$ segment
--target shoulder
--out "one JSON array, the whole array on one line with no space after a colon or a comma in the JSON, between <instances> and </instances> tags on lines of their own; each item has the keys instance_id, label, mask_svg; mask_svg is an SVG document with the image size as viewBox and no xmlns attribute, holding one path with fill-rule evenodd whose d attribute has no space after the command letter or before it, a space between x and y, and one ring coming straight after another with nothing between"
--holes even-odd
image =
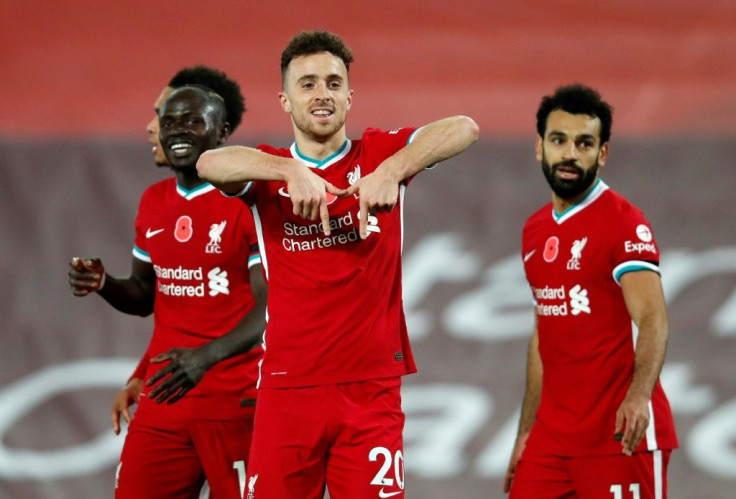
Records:
<instances>
[{"instance_id":1,"label":"shoulder","mask_svg":"<svg viewBox=\"0 0 736 499\"><path fill-rule=\"evenodd\" d=\"M413 135L418 129L413 127L403 127L389 130L384 130L376 128L367 128L363 133L361 137L361 141L366 143L384 141L398 141L405 144L408 143Z\"/></svg>"},{"instance_id":2,"label":"shoulder","mask_svg":"<svg viewBox=\"0 0 736 499\"><path fill-rule=\"evenodd\" d=\"M256 148L261 151L270 154L277 156L288 157L292 156L288 148L279 148L272 146L268 144L259 144Z\"/></svg>"},{"instance_id":3,"label":"shoulder","mask_svg":"<svg viewBox=\"0 0 736 499\"><path fill-rule=\"evenodd\" d=\"M150 200L160 198L172 191L175 191L176 187L176 181L174 177L169 177L169 178L159 181L147 187L143 192L141 196L141 203L145 200Z\"/></svg>"},{"instance_id":4,"label":"shoulder","mask_svg":"<svg viewBox=\"0 0 736 499\"><path fill-rule=\"evenodd\" d=\"M532 214L526 219L524 226L524 232L530 227L536 226L542 224L551 220L552 207L552 203L547 203Z\"/></svg>"},{"instance_id":5,"label":"shoulder","mask_svg":"<svg viewBox=\"0 0 736 499\"><path fill-rule=\"evenodd\" d=\"M601 200L604 208L609 214L616 217L616 219L625 224L630 221L634 221L639 222L645 220L644 212L635 205L629 201L621 194L609 188L604 194Z\"/></svg>"}]
</instances>

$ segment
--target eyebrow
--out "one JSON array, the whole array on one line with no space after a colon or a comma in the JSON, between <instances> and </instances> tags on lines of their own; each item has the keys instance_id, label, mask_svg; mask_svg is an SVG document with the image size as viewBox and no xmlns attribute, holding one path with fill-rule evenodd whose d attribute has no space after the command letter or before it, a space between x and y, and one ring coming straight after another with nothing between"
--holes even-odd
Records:
<instances>
[{"instance_id":1,"label":"eyebrow","mask_svg":"<svg viewBox=\"0 0 736 499\"><path fill-rule=\"evenodd\" d=\"M319 79L319 76L315 74L308 74L298 78L297 83L300 83L304 81L315 80ZM344 81L344 79L341 75L336 73L332 73L325 78L328 80L337 80Z\"/></svg>"},{"instance_id":2,"label":"eyebrow","mask_svg":"<svg viewBox=\"0 0 736 499\"><path fill-rule=\"evenodd\" d=\"M573 137L576 139L589 139L596 140L596 136L592 134L586 133ZM564 132L556 130L552 130L548 135L549 136L559 136L568 137L568 134Z\"/></svg>"}]
</instances>

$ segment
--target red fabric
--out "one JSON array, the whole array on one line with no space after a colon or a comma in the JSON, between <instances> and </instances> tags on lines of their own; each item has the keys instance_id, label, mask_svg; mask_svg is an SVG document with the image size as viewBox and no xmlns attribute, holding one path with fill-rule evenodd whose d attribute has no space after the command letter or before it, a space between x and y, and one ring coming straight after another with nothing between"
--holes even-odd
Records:
<instances>
[{"instance_id":1,"label":"red fabric","mask_svg":"<svg viewBox=\"0 0 736 499\"><path fill-rule=\"evenodd\" d=\"M619 454L622 445L613 439L616 412L624 398L633 374L636 330L628 313L620 287L613 277L614 268L635 270L646 265L658 272L659 255L648 223L640 211L600 181L588 196L562 214L554 215L549 204L530 217L523 230L522 250L526 275L534 296L538 321L539 349L544 370L541 403L527 445L527 453L564 456ZM657 383L652 397L650 428L637 450L672 449L678 447L671 411L662 387ZM635 243L647 243L633 249Z\"/></svg>"},{"instance_id":2,"label":"red fabric","mask_svg":"<svg viewBox=\"0 0 736 499\"><path fill-rule=\"evenodd\" d=\"M358 199L354 196L334 199L328 206L332 228L330 237L324 236L320 223L295 216L284 182L254 182L243 196L246 201L253 204L263 263L269 282L269 321L266 329L264 358L259 387L290 387L349 382L405 375L417 371L408 338L402 305L401 268L401 251L403 232L403 199L392 212L379 214L370 218L373 229L365 240L359 238ZM414 129L405 128L389 132L368 129L360 140L346 142L343 148L324 161L319 162L300 155L295 145L288 149L260 148L268 153L300 159L318 175L340 188L348 188L355 179L368 175L387 158L406 145Z\"/></svg>"}]
</instances>

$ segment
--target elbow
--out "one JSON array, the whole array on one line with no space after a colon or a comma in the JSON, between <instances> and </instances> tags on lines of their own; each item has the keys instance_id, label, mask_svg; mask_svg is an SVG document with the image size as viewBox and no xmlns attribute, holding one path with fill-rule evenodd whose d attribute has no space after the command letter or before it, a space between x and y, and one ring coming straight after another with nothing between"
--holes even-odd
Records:
<instances>
[{"instance_id":1,"label":"elbow","mask_svg":"<svg viewBox=\"0 0 736 499\"><path fill-rule=\"evenodd\" d=\"M479 137L479 127L475 121L471 118L467 116L458 116L459 126L462 130L462 134L466 139L469 145L477 141Z\"/></svg>"},{"instance_id":2,"label":"elbow","mask_svg":"<svg viewBox=\"0 0 736 499\"><path fill-rule=\"evenodd\" d=\"M214 159L215 150L209 150L202 153L199 158L197 162L196 167L198 175L201 179L206 180L211 182L215 180L214 173Z\"/></svg>"}]
</instances>

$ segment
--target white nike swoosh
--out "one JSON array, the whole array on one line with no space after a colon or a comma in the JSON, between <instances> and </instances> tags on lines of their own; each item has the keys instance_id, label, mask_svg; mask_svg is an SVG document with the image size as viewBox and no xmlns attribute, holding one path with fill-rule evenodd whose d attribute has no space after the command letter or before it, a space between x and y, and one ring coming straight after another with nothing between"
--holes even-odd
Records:
<instances>
[{"instance_id":1,"label":"white nike swoosh","mask_svg":"<svg viewBox=\"0 0 736 499\"><path fill-rule=\"evenodd\" d=\"M382 487L378 494L380 498L387 498L395 496L402 493L400 492L402 491L389 492L385 492Z\"/></svg>"},{"instance_id":2,"label":"white nike swoosh","mask_svg":"<svg viewBox=\"0 0 736 499\"><path fill-rule=\"evenodd\" d=\"M286 191L284 187L280 187L282 188L279 188L278 193L282 196L289 198L290 196L288 192Z\"/></svg>"},{"instance_id":3,"label":"white nike swoosh","mask_svg":"<svg viewBox=\"0 0 736 499\"><path fill-rule=\"evenodd\" d=\"M537 250L533 250L525 254L523 258L524 262L527 262L533 255L536 251Z\"/></svg>"},{"instance_id":4,"label":"white nike swoosh","mask_svg":"<svg viewBox=\"0 0 736 499\"><path fill-rule=\"evenodd\" d=\"M152 230L149 228L146 233L146 238L150 238L165 230L165 229Z\"/></svg>"}]
</instances>

